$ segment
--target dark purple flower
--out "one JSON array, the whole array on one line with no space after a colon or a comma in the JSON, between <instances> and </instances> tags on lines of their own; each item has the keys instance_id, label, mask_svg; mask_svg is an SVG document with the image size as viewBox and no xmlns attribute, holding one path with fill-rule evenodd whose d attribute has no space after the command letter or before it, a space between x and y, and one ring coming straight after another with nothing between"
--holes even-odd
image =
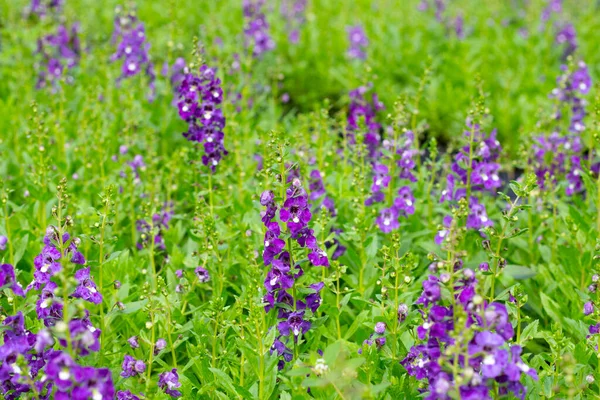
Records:
<instances>
[{"instance_id":1,"label":"dark purple flower","mask_svg":"<svg viewBox=\"0 0 600 400\"><path fill-rule=\"evenodd\" d=\"M16 296L25 297L25 294L22 287L19 283L16 278L14 269L11 264L2 264L0 267L0 287L6 286L13 291Z\"/></svg>"},{"instance_id":2,"label":"dark purple flower","mask_svg":"<svg viewBox=\"0 0 600 400\"><path fill-rule=\"evenodd\" d=\"M280 218L282 221L287 223L287 227L293 236L299 232L308 225L312 215L308 205L306 192L299 186L293 185L286 190L287 197L280 211Z\"/></svg>"},{"instance_id":3,"label":"dark purple flower","mask_svg":"<svg viewBox=\"0 0 600 400\"><path fill-rule=\"evenodd\" d=\"M126 391L121 391L117 392L116 396L116 400L140 400L140 398L132 393L132 392L128 390Z\"/></svg>"},{"instance_id":4,"label":"dark purple flower","mask_svg":"<svg viewBox=\"0 0 600 400\"><path fill-rule=\"evenodd\" d=\"M228 154L224 146L224 131L226 120L221 109L221 104L223 100L223 92L220 79L216 75L216 70L202 64L197 74L190 73L185 76L178 90L179 97L178 108L180 117L188 123L188 131L183 134L190 141L203 144L204 152L202 159L203 164L215 172L216 167L224 156Z\"/></svg>"},{"instance_id":5,"label":"dark purple flower","mask_svg":"<svg viewBox=\"0 0 600 400\"><path fill-rule=\"evenodd\" d=\"M416 304L422 304L426 307L430 304L438 301L441 297L441 291L440 287L439 280L436 276L430 275L422 284L423 288L423 292L419 298L416 302Z\"/></svg>"},{"instance_id":6,"label":"dark purple flower","mask_svg":"<svg viewBox=\"0 0 600 400\"><path fill-rule=\"evenodd\" d=\"M305 334L309 330L311 325L308 321L304 320L304 311L299 311L290 313L286 321L280 322L278 325L278 330L282 336L289 336L291 332L296 338L300 333Z\"/></svg>"}]
</instances>

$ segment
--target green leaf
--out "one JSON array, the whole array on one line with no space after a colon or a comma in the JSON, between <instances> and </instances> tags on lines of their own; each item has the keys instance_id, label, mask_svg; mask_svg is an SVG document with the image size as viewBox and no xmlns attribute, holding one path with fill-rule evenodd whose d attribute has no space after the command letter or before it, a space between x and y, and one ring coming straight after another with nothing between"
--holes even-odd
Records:
<instances>
[{"instance_id":1,"label":"green leaf","mask_svg":"<svg viewBox=\"0 0 600 400\"><path fill-rule=\"evenodd\" d=\"M545 294L546 293L541 292L540 294L543 307L545 312L557 323L562 324L562 321L560 308L557 303Z\"/></svg>"},{"instance_id":2,"label":"green leaf","mask_svg":"<svg viewBox=\"0 0 600 400\"><path fill-rule=\"evenodd\" d=\"M142 300L128 303L125 304L125 309L121 312L125 314L129 314L134 313L138 311L144 307L148 302L147 298L146 300Z\"/></svg>"},{"instance_id":3,"label":"green leaf","mask_svg":"<svg viewBox=\"0 0 600 400\"><path fill-rule=\"evenodd\" d=\"M538 332L539 322L538 320L534 320L534 321L527 325L523 330L520 337L519 342L520 345L523 346L527 343L526 342L532 339L537 337Z\"/></svg>"},{"instance_id":4,"label":"green leaf","mask_svg":"<svg viewBox=\"0 0 600 400\"><path fill-rule=\"evenodd\" d=\"M535 271L528 267L516 265L507 265L504 269L504 273L509 276L513 277L515 279L519 280L532 278L536 275Z\"/></svg>"},{"instance_id":5,"label":"green leaf","mask_svg":"<svg viewBox=\"0 0 600 400\"><path fill-rule=\"evenodd\" d=\"M224 389L230 394L234 396L239 397L239 395L235 387L231 378L226 373L221 370L217 368L210 368L210 371L215 375L215 379L218 385L219 385Z\"/></svg>"},{"instance_id":6,"label":"green leaf","mask_svg":"<svg viewBox=\"0 0 600 400\"><path fill-rule=\"evenodd\" d=\"M22 258L27 248L29 235L27 234L26 234L16 242L15 247L14 261L14 265L15 267Z\"/></svg>"}]
</instances>

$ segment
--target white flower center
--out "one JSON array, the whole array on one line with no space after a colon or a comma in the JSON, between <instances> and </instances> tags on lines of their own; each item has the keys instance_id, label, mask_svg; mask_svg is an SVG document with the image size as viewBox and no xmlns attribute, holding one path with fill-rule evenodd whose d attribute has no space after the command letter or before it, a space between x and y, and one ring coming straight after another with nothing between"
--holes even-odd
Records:
<instances>
[{"instance_id":1,"label":"white flower center","mask_svg":"<svg viewBox=\"0 0 600 400\"><path fill-rule=\"evenodd\" d=\"M486 365L494 365L495 363L495 359L493 355L487 355L484 357L483 364Z\"/></svg>"},{"instance_id":2,"label":"white flower center","mask_svg":"<svg viewBox=\"0 0 600 400\"><path fill-rule=\"evenodd\" d=\"M70 374L68 370L61 370L63 371L59 372L59 379L64 380L68 380L70 378Z\"/></svg>"}]
</instances>

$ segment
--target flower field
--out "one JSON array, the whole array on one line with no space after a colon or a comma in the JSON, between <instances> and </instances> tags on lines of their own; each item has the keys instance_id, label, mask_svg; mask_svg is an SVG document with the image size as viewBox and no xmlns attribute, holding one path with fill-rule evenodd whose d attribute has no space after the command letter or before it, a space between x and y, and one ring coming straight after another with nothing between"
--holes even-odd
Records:
<instances>
[{"instance_id":1,"label":"flower field","mask_svg":"<svg viewBox=\"0 0 600 400\"><path fill-rule=\"evenodd\" d=\"M0 397L7 399L139 400L144 399L600 399L600 177L599 2L594 0L352 0L166 0L162 1L14 0L0 3Z\"/></svg>"}]
</instances>

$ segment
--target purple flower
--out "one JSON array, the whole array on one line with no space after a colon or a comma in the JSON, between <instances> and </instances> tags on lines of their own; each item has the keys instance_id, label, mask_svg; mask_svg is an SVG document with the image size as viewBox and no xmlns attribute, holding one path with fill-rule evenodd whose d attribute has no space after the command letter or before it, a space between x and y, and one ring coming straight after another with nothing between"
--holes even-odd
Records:
<instances>
[{"instance_id":1,"label":"purple flower","mask_svg":"<svg viewBox=\"0 0 600 400\"><path fill-rule=\"evenodd\" d=\"M493 226L493 222L488 218L486 209L484 205L480 203L476 197L471 197L470 202L470 208L469 213L466 224L467 228L479 230L485 227Z\"/></svg>"},{"instance_id":2,"label":"purple flower","mask_svg":"<svg viewBox=\"0 0 600 400\"><path fill-rule=\"evenodd\" d=\"M146 365L143 361L134 359L131 355L125 355L124 360L122 364L122 369L121 376L126 378L138 375L142 375L146 369Z\"/></svg>"},{"instance_id":3,"label":"purple flower","mask_svg":"<svg viewBox=\"0 0 600 400\"><path fill-rule=\"evenodd\" d=\"M201 266L198 266L194 271L198 279L201 283L205 283L209 281L210 280L210 276L208 270L207 270Z\"/></svg>"},{"instance_id":4,"label":"purple flower","mask_svg":"<svg viewBox=\"0 0 600 400\"><path fill-rule=\"evenodd\" d=\"M583 311L584 315L589 315L593 313L594 311L594 306L593 302L589 301L584 304L584 306Z\"/></svg>"},{"instance_id":5,"label":"purple flower","mask_svg":"<svg viewBox=\"0 0 600 400\"><path fill-rule=\"evenodd\" d=\"M574 26L569 23L565 23L560 29L556 35L556 43L560 45L567 44L563 52L563 60L576 51L578 46L576 32Z\"/></svg>"},{"instance_id":6,"label":"purple flower","mask_svg":"<svg viewBox=\"0 0 600 400\"><path fill-rule=\"evenodd\" d=\"M28 290L34 288L38 290L44 285L50 282L50 278L56 274L61 270L61 265L58 261L61 257L60 251L51 245L46 245L38 256L35 257L34 262L35 271L34 272L34 281L28 286Z\"/></svg>"},{"instance_id":7,"label":"purple flower","mask_svg":"<svg viewBox=\"0 0 600 400\"><path fill-rule=\"evenodd\" d=\"M93 326L87 317L80 319L73 319L68 323L71 339L71 346L82 356L88 355L91 351L95 352L99 351L100 347L99 338L101 334L101 331ZM62 347L67 347L67 341L64 339L60 339L59 341Z\"/></svg>"},{"instance_id":8,"label":"purple flower","mask_svg":"<svg viewBox=\"0 0 600 400\"><path fill-rule=\"evenodd\" d=\"M25 294L22 287L19 283L16 278L14 269L11 264L2 264L0 267L0 287L6 286L13 291L16 296L25 297Z\"/></svg>"},{"instance_id":9,"label":"purple flower","mask_svg":"<svg viewBox=\"0 0 600 400\"><path fill-rule=\"evenodd\" d=\"M53 282L49 282L42 290L36 303L36 310L38 319L44 320L45 326L53 326L55 321L62 319L62 309L63 307L60 301L55 298L54 292L58 286Z\"/></svg>"},{"instance_id":10,"label":"purple flower","mask_svg":"<svg viewBox=\"0 0 600 400\"><path fill-rule=\"evenodd\" d=\"M65 71L74 67L78 64L81 54L81 48L78 36L79 30L79 25L75 24L69 29L63 25L59 26L56 33L52 35L48 35L38 40L36 53L41 55L42 60L39 66L38 80L35 88L39 89L50 85L55 92L59 86L59 80ZM72 81L73 77L67 77L67 82Z\"/></svg>"},{"instance_id":11,"label":"purple flower","mask_svg":"<svg viewBox=\"0 0 600 400\"><path fill-rule=\"evenodd\" d=\"M285 191L287 196L282 208L280 210L280 219L285 222L292 235L298 234L301 230L307 226L310 220L312 215L307 203L307 194L299 184L293 185Z\"/></svg>"},{"instance_id":12,"label":"purple flower","mask_svg":"<svg viewBox=\"0 0 600 400\"><path fill-rule=\"evenodd\" d=\"M245 47L252 50L253 57L259 58L265 53L275 48L275 43L269 34L269 25L262 9L265 3L265 0L243 0L244 29L245 41Z\"/></svg>"},{"instance_id":13,"label":"purple flower","mask_svg":"<svg viewBox=\"0 0 600 400\"><path fill-rule=\"evenodd\" d=\"M157 340L154 347L154 354L156 355L166 348L167 344L166 340L161 338Z\"/></svg>"},{"instance_id":14,"label":"purple flower","mask_svg":"<svg viewBox=\"0 0 600 400\"><path fill-rule=\"evenodd\" d=\"M378 217L377 216L376 222L383 233L389 233L393 230L398 229L400 225L399 224L398 217L399 217L397 209L394 207L390 207L392 208L383 209Z\"/></svg>"},{"instance_id":15,"label":"purple flower","mask_svg":"<svg viewBox=\"0 0 600 400\"><path fill-rule=\"evenodd\" d=\"M415 210L414 204L415 200L411 188L408 186L404 186L399 189L398 194L394 201L394 205L398 210L402 210L406 214L410 215L414 214Z\"/></svg>"},{"instance_id":16,"label":"purple flower","mask_svg":"<svg viewBox=\"0 0 600 400\"><path fill-rule=\"evenodd\" d=\"M361 120L367 130L364 133L363 143L367 146L370 158L377 158L379 145L381 140L381 133L380 135L381 126L377 121L377 112L384 109L384 105L379 100L374 92L369 100L366 96L367 92L371 89L372 85L367 84L349 92L350 102L347 120L347 129L348 142L352 145L356 143L356 134L361 126Z\"/></svg>"},{"instance_id":17,"label":"purple flower","mask_svg":"<svg viewBox=\"0 0 600 400\"><path fill-rule=\"evenodd\" d=\"M270 350L271 355L275 350L277 352L278 356L283 356L284 360L288 362L292 361L293 357L293 355L291 351L282 341L277 338L274 342Z\"/></svg>"},{"instance_id":18,"label":"purple flower","mask_svg":"<svg viewBox=\"0 0 600 400\"><path fill-rule=\"evenodd\" d=\"M385 323L383 322L380 322L376 323L374 330L375 333L379 335L383 335L385 333L386 327Z\"/></svg>"},{"instance_id":19,"label":"purple flower","mask_svg":"<svg viewBox=\"0 0 600 400\"><path fill-rule=\"evenodd\" d=\"M102 301L102 296L97 290L96 284L91 280L90 275L90 267L78 270L75 274L75 278L79 283L75 291L72 295L72 297L79 298L83 299L95 304L100 304Z\"/></svg>"},{"instance_id":20,"label":"purple flower","mask_svg":"<svg viewBox=\"0 0 600 400\"><path fill-rule=\"evenodd\" d=\"M450 231L449 229L451 226L453 218L449 215L444 217L443 222L443 226L444 228L437 232L435 239L435 243L439 245L441 245L443 242L447 237Z\"/></svg>"},{"instance_id":21,"label":"purple flower","mask_svg":"<svg viewBox=\"0 0 600 400\"><path fill-rule=\"evenodd\" d=\"M403 303L398 306L397 314L398 320L399 322L403 322L405 321L408 314L409 310L408 306L405 304Z\"/></svg>"},{"instance_id":22,"label":"purple flower","mask_svg":"<svg viewBox=\"0 0 600 400\"><path fill-rule=\"evenodd\" d=\"M347 54L352 59L357 59L362 60L366 59L366 48L369 43L365 32L361 25L355 25L347 28L348 39L350 44Z\"/></svg>"},{"instance_id":23,"label":"purple flower","mask_svg":"<svg viewBox=\"0 0 600 400\"><path fill-rule=\"evenodd\" d=\"M286 21L286 29L288 32L289 41L293 44L297 44L299 42L300 28L306 22L305 11L306 13L307 0L282 0L281 13Z\"/></svg>"},{"instance_id":24,"label":"purple flower","mask_svg":"<svg viewBox=\"0 0 600 400\"><path fill-rule=\"evenodd\" d=\"M290 313L286 321L280 322L278 325L278 330L282 336L289 336L291 332L296 338L300 333L305 334L309 330L311 326L310 322L304 320L304 311L299 311Z\"/></svg>"},{"instance_id":25,"label":"purple flower","mask_svg":"<svg viewBox=\"0 0 600 400\"><path fill-rule=\"evenodd\" d=\"M127 341L130 346L134 349L139 348L139 344L138 337L136 336L131 336Z\"/></svg>"},{"instance_id":26,"label":"purple flower","mask_svg":"<svg viewBox=\"0 0 600 400\"><path fill-rule=\"evenodd\" d=\"M167 394L173 397L177 398L182 396L182 393L176 389L182 386L179 380L178 374L176 368L174 368L170 371L164 372L161 374L159 376L158 386Z\"/></svg>"},{"instance_id":27,"label":"purple flower","mask_svg":"<svg viewBox=\"0 0 600 400\"><path fill-rule=\"evenodd\" d=\"M324 282L320 282L315 284L310 285L309 288L316 292L309 294L306 298L306 307L310 309L314 314L319 307L321 303L321 299L320 292L324 286Z\"/></svg>"},{"instance_id":28,"label":"purple flower","mask_svg":"<svg viewBox=\"0 0 600 400\"><path fill-rule=\"evenodd\" d=\"M419 298L416 302L416 304L422 304L426 307L430 304L438 301L441 297L441 291L438 277L431 275L422 284L423 288L423 292Z\"/></svg>"},{"instance_id":29,"label":"purple flower","mask_svg":"<svg viewBox=\"0 0 600 400\"><path fill-rule=\"evenodd\" d=\"M57 390L54 398L61 400L66 399L112 398L115 396L115 392L111 376L110 370L106 368L100 368L86 367L77 365L66 352L57 352L50 360L45 369L46 375L56 386Z\"/></svg>"},{"instance_id":30,"label":"purple flower","mask_svg":"<svg viewBox=\"0 0 600 400\"><path fill-rule=\"evenodd\" d=\"M116 396L116 400L140 400L140 398L132 393L132 392L128 390L126 391L121 391L117 392Z\"/></svg>"},{"instance_id":31,"label":"purple flower","mask_svg":"<svg viewBox=\"0 0 600 400\"><path fill-rule=\"evenodd\" d=\"M148 98L151 102L156 95L155 90L155 81L156 77L153 64L150 60L149 53L150 45L146 39L144 24L138 21L137 17L132 13L125 15L116 14L114 22L113 42L120 40L116 51L110 58L111 62L118 60L123 60L121 75L116 82L119 82L126 78L130 78L139 74L143 71L147 75L149 82L149 93Z\"/></svg>"},{"instance_id":32,"label":"purple flower","mask_svg":"<svg viewBox=\"0 0 600 400\"><path fill-rule=\"evenodd\" d=\"M276 289L288 289L292 287L294 282L293 278L290 274L290 266L279 259L273 260L273 261L271 270L267 273L264 284L266 289L270 292Z\"/></svg>"},{"instance_id":33,"label":"purple flower","mask_svg":"<svg viewBox=\"0 0 600 400\"><path fill-rule=\"evenodd\" d=\"M502 336L506 340L510 340L514 334L514 330L510 322L508 317L508 313L504 305L496 302L493 302L486 307L484 314L485 320L484 319L485 326L491 328L495 328L496 332Z\"/></svg>"},{"instance_id":34,"label":"purple flower","mask_svg":"<svg viewBox=\"0 0 600 400\"><path fill-rule=\"evenodd\" d=\"M309 260L313 266L322 266L329 267L329 261L327 253L323 250L318 248L314 248L308 255Z\"/></svg>"},{"instance_id":35,"label":"purple flower","mask_svg":"<svg viewBox=\"0 0 600 400\"><path fill-rule=\"evenodd\" d=\"M35 15L40 18L44 18L49 14L57 14L61 13L64 5L64 0L31 0L31 3L27 10L28 16Z\"/></svg>"},{"instance_id":36,"label":"purple flower","mask_svg":"<svg viewBox=\"0 0 600 400\"><path fill-rule=\"evenodd\" d=\"M6 246L8 242L8 238L6 236L2 235L0 235L0 251L2 251L6 250Z\"/></svg>"}]
</instances>

